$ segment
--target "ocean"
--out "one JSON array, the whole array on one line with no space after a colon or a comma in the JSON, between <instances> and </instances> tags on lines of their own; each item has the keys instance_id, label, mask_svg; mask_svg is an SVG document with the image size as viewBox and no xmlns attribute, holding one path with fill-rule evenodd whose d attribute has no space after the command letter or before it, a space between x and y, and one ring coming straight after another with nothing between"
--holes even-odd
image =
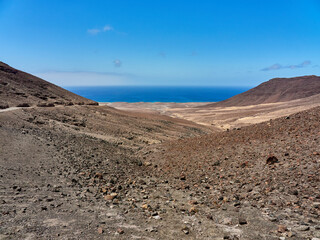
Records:
<instances>
[{"instance_id":1,"label":"ocean","mask_svg":"<svg viewBox=\"0 0 320 240\"><path fill-rule=\"evenodd\" d=\"M91 86L85 87L77 87L65 87L67 90L89 99L99 102L181 102L215 102L224 100L248 90L251 87L196 87L192 86L183 87L179 86L175 87L169 86L168 87L160 86L155 87L147 86L144 87L140 86L111 86L95 87Z\"/></svg>"}]
</instances>

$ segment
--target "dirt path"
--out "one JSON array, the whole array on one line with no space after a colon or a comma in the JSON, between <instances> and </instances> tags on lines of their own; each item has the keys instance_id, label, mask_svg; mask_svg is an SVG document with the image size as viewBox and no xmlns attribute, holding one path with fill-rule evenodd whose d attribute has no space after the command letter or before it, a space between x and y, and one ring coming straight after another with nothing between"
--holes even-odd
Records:
<instances>
[{"instance_id":1,"label":"dirt path","mask_svg":"<svg viewBox=\"0 0 320 240\"><path fill-rule=\"evenodd\" d=\"M0 113L3 112L7 112L17 110L22 108L16 107L11 107L4 109L0 109Z\"/></svg>"}]
</instances>

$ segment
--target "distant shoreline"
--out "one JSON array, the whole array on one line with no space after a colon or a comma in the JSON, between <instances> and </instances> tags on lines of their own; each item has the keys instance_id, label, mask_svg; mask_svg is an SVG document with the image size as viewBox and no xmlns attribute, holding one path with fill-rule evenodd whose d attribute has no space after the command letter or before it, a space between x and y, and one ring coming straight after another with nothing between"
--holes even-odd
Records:
<instances>
[{"instance_id":1,"label":"distant shoreline","mask_svg":"<svg viewBox=\"0 0 320 240\"><path fill-rule=\"evenodd\" d=\"M128 102L122 101L119 101L115 102L98 102L100 106L104 105L113 104L121 103L126 104L136 104L140 103L144 104L142 103L153 104L200 104L198 105L202 104L206 104L217 103L215 102L194 102L196 101L192 102L160 102L162 101L154 102L143 101L135 102Z\"/></svg>"},{"instance_id":2,"label":"distant shoreline","mask_svg":"<svg viewBox=\"0 0 320 240\"><path fill-rule=\"evenodd\" d=\"M90 87L68 87L66 89L78 95L101 103L106 102L111 102L113 103L118 102L135 103L139 102L146 103L197 103L217 102L225 100L235 95L239 94L248 90L250 88L244 87L159 87Z\"/></svg>"}]
</instances>

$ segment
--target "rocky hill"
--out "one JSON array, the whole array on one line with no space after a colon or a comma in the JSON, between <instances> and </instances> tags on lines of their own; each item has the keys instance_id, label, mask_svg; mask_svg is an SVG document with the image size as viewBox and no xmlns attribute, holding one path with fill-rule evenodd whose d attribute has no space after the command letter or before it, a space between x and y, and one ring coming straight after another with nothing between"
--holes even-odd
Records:
<instances>
[{"instance_id":1,"label":"rocky hill","mask_svg":"<svg viewBox=\"0 0 320 240\"><path fill-rule=\"evenodd\" d=\"M24 107L36 105L46 106L61 105L76 105L91 104L96 105L97 103L91 100L82 97L68 91L64 89L32 75L15 69L4 63L0 61L0 108L17 107L18 106Z\"/></svg>"},{"instance_id":2,"label":"rocky hill","mask_svg":"<svg viewBox=\"0 0 320 240\"><path fill-rule=\"evenodd\" d=\"M176 141L167 142L159 146L155 146L153 152L147 156L146 161L152 162L157 168L154 174L170 181L172 187L183 192L190 193L189 211L204 215L212 212L213 219L220 224L235 227L239 232L234 231L228 235L237 235L241 238L228 237L223 239L277 239L290 236L294 239L317 239L311 237L320 237L320 193L319 188L320 178L319 174L320 166L320 108L318 107L289 116L229 131ZM238 220L236 216L225 216L225 212L232 209L240 216ZM257 216L249 212L253 209L260 211ZM266 222L262 224L258 218L265 216ZM269 232L270 236L266 237L258 234L259 230L261 234ZM275 222L278 226L270 226Z\"/></svg>"},{"instance_id":3,"label":"rocky hill","mask_svg":"<svg viewBox=\"0 0 320 240\"><path fill-rule=\"evenodd\" d=\"M320 77L312 75L310 76L305 76L290 78L275 78L263 83L258 86L240 94L223 101L203 106L220 107L243 106L262 104L265 103L272 103L288 101L309 97L316 94L320 94Z\"/></svg>"}]
</instances>

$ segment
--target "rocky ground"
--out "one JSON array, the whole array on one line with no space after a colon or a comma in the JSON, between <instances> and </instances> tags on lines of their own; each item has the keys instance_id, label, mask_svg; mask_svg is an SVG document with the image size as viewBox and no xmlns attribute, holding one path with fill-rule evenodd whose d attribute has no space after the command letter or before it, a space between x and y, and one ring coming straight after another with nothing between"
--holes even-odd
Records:
<instances>
[{"instance_id":1,"label":"rocky ground","mask_svg":"<svg viewBox=\"0 0 320 240\"><path fill-rule=\"evenodd\" d=\"M320 195L319 184L320 148L320 113L318 108L268 122L218 133L212 133L212 129L189 122L151 114L124 112L107 107L91 106L63 106L51 108L24 108L0 113L0 144L1 148L0 167L0 198L1 204L0 239L315 239L320 238Z\"/></svg>"},{"instance_id":2,"label":"rocky ground","mask_svg":"<svg viewBox=\"0 0 320 240\"><path fill-rule=\"evenodd\" d=\"M174 180L170 185L181 191L191 192L192 196L189 200L199 203L193 207L204 215L208 213L202 207L216 211L232 209L238 211L239 218L243 217L247 220L247 224L237 225L236 213L231 217L232 221L227 223L239 231L233 234L243 239L270 239L282 237L297 239L313 239L320 237L320 186L320 147L320 107L314 109L263 123L205 136L183 140L174 141L155 147L153 153L148 156L147 161L157 165L158 171L154 171L157 176ZM219 213L220 221L227 221ZM191 207L188 211L194 211ZM255 219L259 217L261 222Z\"/></svg>"}]
</instances>

